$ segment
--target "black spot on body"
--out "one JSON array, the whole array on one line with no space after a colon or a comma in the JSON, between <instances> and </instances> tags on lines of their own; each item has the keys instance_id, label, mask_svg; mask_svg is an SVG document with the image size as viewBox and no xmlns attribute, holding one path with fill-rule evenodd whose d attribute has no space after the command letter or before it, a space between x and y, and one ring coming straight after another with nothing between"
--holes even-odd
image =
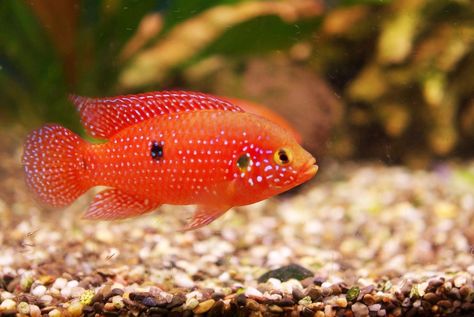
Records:
<instances>
[{"instance_id":1,"label":"black spot on body","mask_svg":"<svg viewBox=\"0 0 474 317\"><path fill-rule=\"evenodd\" d=\"M151 150L150 153L153 160L159 160L163 157L164 153L163 150L163 146L161 142L153 141L151 146Z\"/></svg>"},{"instance_id":2,"label":"black spot on body","mask_svg":"<svg viewBox=\"0 0 474 317\"><path fill-rule=\"evenodd\" d=\"M237 165L238 167L241 171L245 171L248 167L250 163L250 157L246 154L242 154L237 161Z\"/></svg>"}]
</instances>

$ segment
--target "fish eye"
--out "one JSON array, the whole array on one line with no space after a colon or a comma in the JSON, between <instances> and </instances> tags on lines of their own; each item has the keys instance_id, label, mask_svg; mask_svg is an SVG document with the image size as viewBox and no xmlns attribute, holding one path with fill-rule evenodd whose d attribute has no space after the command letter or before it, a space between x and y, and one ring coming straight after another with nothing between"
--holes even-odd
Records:
<instances>
[{"instance_id":1,"label":"fish eye","mask_svg":"<svg viewBox=\"0 0 474 317\"><path fill-rule=\"evenodd\" d=\"M153 141L151 145L150 153L153 160L158 160L162 158L164 153L163 150L163 145L156 141Z\"/></svg>"},{"instance_id":2,"label":"fish eye","mask_svg":"<svg viewBox=\"0 0 474 317\"><path fill-rule=\"evenodd\" d=\"M251 162L250 156L247 154L242 154L237 161L237 165L241 172L245 172L249 166Z\"/></svg>"},{"instance_id":3,"label":"fish eye","mask_svg":"<svg viewBox=\"0 0 474 317\"><path fill-rule=\"evenodd\" d=\"M290 150L288 149L283 148L281 149L280 149L274 153L274 161L279 165L286 165L292 162L292 155Z\"/></svg>"}]
</instances>

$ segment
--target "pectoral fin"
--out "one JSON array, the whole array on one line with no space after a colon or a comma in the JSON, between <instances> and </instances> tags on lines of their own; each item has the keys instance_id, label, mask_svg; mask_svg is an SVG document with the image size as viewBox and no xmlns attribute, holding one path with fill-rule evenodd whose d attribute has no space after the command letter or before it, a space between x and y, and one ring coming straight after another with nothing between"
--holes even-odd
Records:
<instances>
[{"instance_id":1,"label":"pectoral fin","mask_svg":"<svg viewBox=\"0 0 474 317\"><path fill-rule=\"evenodd\" d=\"M199 205L196 210L193 217L186 225L181 231L185 231L194 230L202 227L209 224L219 217L232 207L226 206L219 206Z\"/></svg>"},{"instance_id":2,"label":"pectoral fin","mask_svg":"<svg viewBox=\"0 0 474 317\"><path fill-rule=\"evenodd\" d=\"M123 219L131 217L138 216L151 211L160 205L147 199L140 198L123 192L118 189L107 189L96 195L87 212L83 216L84 219L93 220L112 220Z\"/></svg>"}]
</instances>

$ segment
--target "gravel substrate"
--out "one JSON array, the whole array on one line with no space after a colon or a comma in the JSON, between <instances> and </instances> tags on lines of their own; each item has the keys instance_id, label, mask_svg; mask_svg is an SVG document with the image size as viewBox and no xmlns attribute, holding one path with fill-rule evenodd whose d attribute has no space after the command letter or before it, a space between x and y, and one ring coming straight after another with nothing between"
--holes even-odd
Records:
<instances>
[{"instance_id":1,"label":"gravel substrate","mask_svg":"<svg viewBox=\"0 0 474 317\"><path fill-rule=\"evenodd\" d=\"M474 163L441 164L431 171L414 171L403 168L368 164L322 165L320 174L297 194L233 210L209 226L193 232L176 233L189 215L191 208L165 206L161 212L121 222L90 222L79 219L92 195L87 195L65 210L48 210L34 203L24 187L19 166L20 142L12 134L3 137L0 156L0 316L63 316L112 316L125 315L184 316L200 315L217 316L474 316Z\"/></svg>"}]
</instances>

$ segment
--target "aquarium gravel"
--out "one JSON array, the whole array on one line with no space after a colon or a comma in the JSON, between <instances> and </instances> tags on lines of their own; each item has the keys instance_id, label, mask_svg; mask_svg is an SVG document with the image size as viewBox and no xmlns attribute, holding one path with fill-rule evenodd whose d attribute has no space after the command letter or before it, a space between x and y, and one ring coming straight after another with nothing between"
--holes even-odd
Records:
<instances>
[{"instance_id":1,"label":"aquarium gravel","mask_svg":"<svg viewBox=\"0 0 474 317\"><path fill-rule=\"evenodd\" d=\"M117 316L121 315L186 316L198 315L223 316L472 316L474 312L474 163L442 163L429 171L383 166L379 164L320 164L321 172L312 182L295 193L231 211L208 227L190 232L178 232L190 215L191 208L164 206L160 212L120 222L91 222L79 218L93 195L86 195L66 210L47 210L34 202L24 186L19 159L21 152L18 140L4 135L0 152L0 316Z\"/></svg>"}]
</instances>

